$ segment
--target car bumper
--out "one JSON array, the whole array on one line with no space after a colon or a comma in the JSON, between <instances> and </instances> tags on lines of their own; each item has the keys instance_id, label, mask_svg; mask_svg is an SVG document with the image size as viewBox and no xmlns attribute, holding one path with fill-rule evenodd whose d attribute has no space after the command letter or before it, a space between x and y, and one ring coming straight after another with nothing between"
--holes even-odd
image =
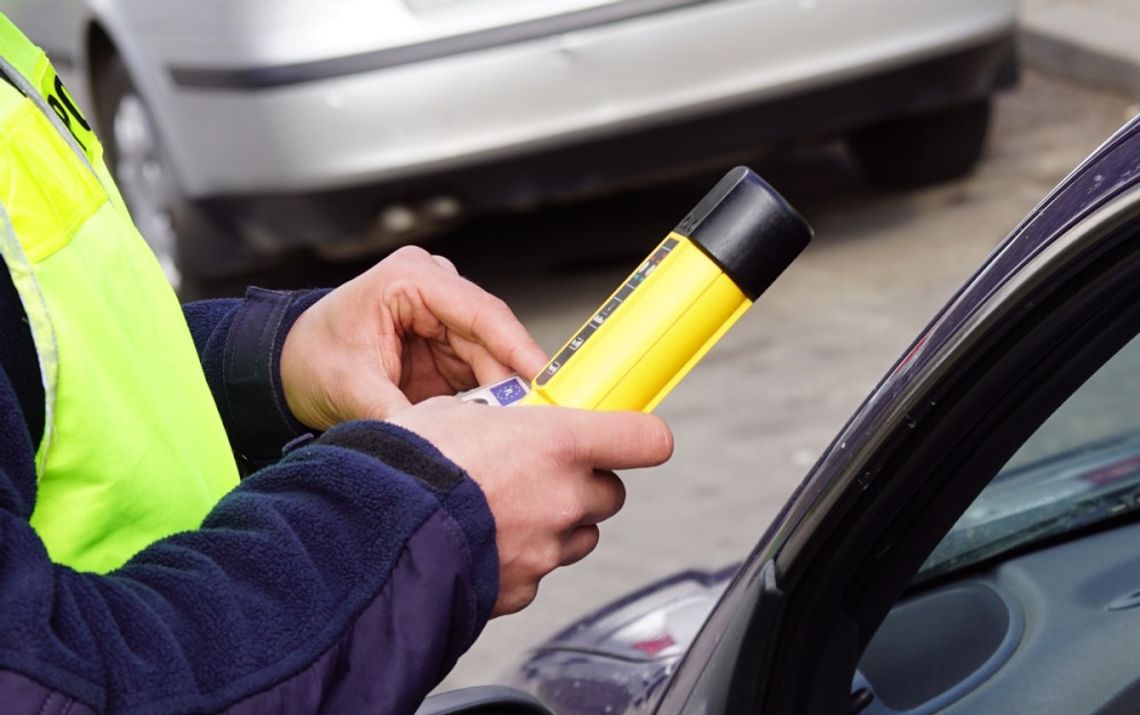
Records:
<instances>
[{"instance_id":1,"label":"car bumper","mask_svg":"<svg viewBox=\"0 0 1140 715\"><path fill-rule=\"evenodd\" d=\"M1013 32L1014 3L988 0L930 0L920 3L874 0L858 3L822 3L811 0L725 0L690 4L617 22L471 50L458 46L452 56L404 54L405 60L371 70L360 63L367 53L341 59L344 72L278 82L294 65L280 63L230 71L223 65L194 65L184 42L176 52L162 47L171 38L143 33L140 41L164 69L150 85L151 101L186 191L195 198L236 194L308 192L405 180L465 168L508 162L524 156L641 133L710 116L720 116L912 64ZM316 64L336 68L337 57ZM911 87L920 95L937 87ZM235 83L213 81L229 74Z\"/></svg>"},{"instance_id":2,"label":"car bumper","mask_svg":"<svg viewBox=\"0 0 1140 715\"><path fill-rule=\"evenodd\" d=\"M979 98L1016 80L1017 69L1013 37L1003 37L900 68L880 71L859 79L699 115L664 121L629 133L585 139L461 167L421 170L416 176L368 182L346 189L319 191L251 192L205 200L210 209L255 232L261 246L294 247L359 239L371 229L384 207L398 204L414 208L433 197L452 196L470 213L524 208L557 198L571 198L676 172L680 168L720 168L727 163L785 145L788 141L814 137L825 139L880 120L933 109Z\"/></svg>"}]
</instances>

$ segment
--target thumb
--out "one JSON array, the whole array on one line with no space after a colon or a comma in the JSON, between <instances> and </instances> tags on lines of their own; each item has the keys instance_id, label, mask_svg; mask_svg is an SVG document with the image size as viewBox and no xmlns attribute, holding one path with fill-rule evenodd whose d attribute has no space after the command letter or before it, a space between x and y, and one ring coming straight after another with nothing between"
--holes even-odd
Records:
<instances>
[{"instance_id":1,"label":"thumb","mask_svg":"<svg viewBox=\"0 0 1140 715\"><path fill-rule=\"evenodd\" d=\"M399 411L410 407L412 403L408 398L398 387L387 381L380 380L371 384L359 386L353 390L358 394L358 404L357 409L353 411L357 418L383 421Z\"/></svg>"}]
</instances>

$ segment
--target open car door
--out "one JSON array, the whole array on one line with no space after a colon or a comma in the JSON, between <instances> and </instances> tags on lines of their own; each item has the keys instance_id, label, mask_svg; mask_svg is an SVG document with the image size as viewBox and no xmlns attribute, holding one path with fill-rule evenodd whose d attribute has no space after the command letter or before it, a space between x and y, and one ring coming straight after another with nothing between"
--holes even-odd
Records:
<instances>
[{"instance_id":1,"label":"open car door","mask_svg":"<svg viewBox=\"0 0 1140 715\"><path fill-rule=\"evenodd\" d=\"M1140 118L1121 130L1038 206L944 308L848 423L763 537L692 644L658 704L656 713L771 714L932 712L971 701L976 712L1117 712L1140 680L1140 621L1135 622L1137 636L1100 653L1104 661L1091 664L1097 685L1003 679L1002 664L1026 657L1018 648L1030 648L1048 610L1032 602L1008 609L983 594L973 615L957 620L932 609L923 620L911 619L875 653L867 653L873 637L905 594L904 606L934 592L946 579L914 585L915 576L941 541L1010 458L1071 395L1140 332ZM952 648L944 642L956 630L981 651L947 666ZM1134 602L1140 605L1140 536L1133 556L1122 562L1136 571ZM1009 625L990 650L981 628L992 621ZM1118 526L1127 516L1094 527Z\"/></svg>"}]
</instances>

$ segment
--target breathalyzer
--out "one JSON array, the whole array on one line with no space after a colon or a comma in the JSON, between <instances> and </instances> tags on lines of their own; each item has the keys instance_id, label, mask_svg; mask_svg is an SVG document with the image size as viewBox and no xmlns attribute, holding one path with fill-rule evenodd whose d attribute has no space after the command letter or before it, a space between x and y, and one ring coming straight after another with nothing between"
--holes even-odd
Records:
<instances>
[{"instance_id":1,"label":"breathalyzer","mask_svg":"<svg viewBox=\"0 0 1140 715\"><path fill-rule=\"evenodd\" d=\"M585 409L652 411L804 249L814 233L809 225L779 194L750 169L739 166L728 173L670 233L564 345L529 385L517 376L462 394L463 399L497 405L555 405Z\"/></svg>"}]
</instances>

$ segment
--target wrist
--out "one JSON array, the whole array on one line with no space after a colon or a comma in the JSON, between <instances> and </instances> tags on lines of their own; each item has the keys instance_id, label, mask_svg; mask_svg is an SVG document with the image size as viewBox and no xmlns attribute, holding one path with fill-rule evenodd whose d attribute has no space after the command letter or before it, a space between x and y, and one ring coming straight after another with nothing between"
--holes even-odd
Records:
<instances>
[{"instance_id":1,"label":"wrist","mask_svg":"<svg viewBox=\"0 0 1140 715\"><path fill-rule=\"evenodd\" d=\"M298 318L323 295L323 291L289 292L250 288L228 332L223 367L226 401L235 434L234 443L241 459L247 466L256 468L277 460L283 445L306 430L288 407L280 371L285 339Z\"/></svg>"},{"instance_id":2,"label":"wrist","mask_svg":"<svg viewBox=\"0 0 1140 715\"><path fill-rule=\"evenodd\" d=\"M305 335L313 331L308 326L315 318L313 307L331 291L320 290L307 292L294 298L285 319L285 325L274 367L276 378L275 392L293 420L300 426L308 430L324 431L340 421L316 411L307 396L309 391L305 388L317 382L309 372L320 362L320 356L308 354Z\"/></svg>"}]
</instances>

